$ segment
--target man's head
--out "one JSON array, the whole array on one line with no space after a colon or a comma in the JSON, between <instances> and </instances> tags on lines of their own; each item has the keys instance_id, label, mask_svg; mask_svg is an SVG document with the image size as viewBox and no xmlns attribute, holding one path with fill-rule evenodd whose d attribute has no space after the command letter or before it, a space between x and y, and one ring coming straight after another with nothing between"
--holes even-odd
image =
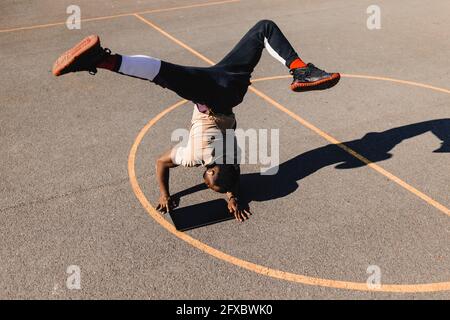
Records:
<instances>
[{"instance_id":1,"label":"man's head","mask_svg":"<svg viewBox=\"0 0 450 320\"><path fill-rule=\"evenodd\" d=\"M231 165L220 165L216 164L207 168L203 175L204 181L207 186L214 191L221 193L225 193L234 190L239 181L240 170L239 166Z\"/></svg>"}]
</instances>

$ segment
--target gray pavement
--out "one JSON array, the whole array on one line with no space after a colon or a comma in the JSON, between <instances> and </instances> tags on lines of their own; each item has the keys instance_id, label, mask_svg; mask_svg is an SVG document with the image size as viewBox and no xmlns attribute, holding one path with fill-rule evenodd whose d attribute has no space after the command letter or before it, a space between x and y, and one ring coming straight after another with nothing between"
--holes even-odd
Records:
<instances>
[{"instance_id":1,"label":"gray pavement","mask_svg":"<svg viewBox=\"0 0 450 320\"><path fill-rule=\"evenodd\" d=\"M68 1L47 1L31 2L2 1L0 23L0 148L0 298L88 299L92 298L193 299L449 299L450 292L406 293L365 292L307 285L272 278L243 269L200 251L165 230L145 212L130 186L127 167L129 151L137 135L148 121L181 98L152 84L102 71L95 76L75 74L55 79L50 72L54 59L85 35L100 34L103 43L117 53L150 55L181 64L204 66L208 64L132 15L82 22L82 30L68 30L63 24L15 31L11 29L66 21ZM450 282L450 216L369 167L357 164L350 156L251 92L236 110L239 128L280 128L280 158L283 163L293 158L292 176L274 189L273 180L246 175L244 181L252 200L253 217L243 225L232 220L188 231L190 236L235 257L278 270L312 277L366 283L368 265L380 266L382 284L414 284ZM449 1L377 1L382 13L381 30L366 29L367 8L373 1L340 1L243 0L235 2L142 14L146 18L213 61L219 61L255 22L264 18L275 20L304 59L328 70L409 80L448 89L450 49L448 19ZM344 78L333 90L301 94L289 92L290 78L255 83L255 87L309 122L373 160L378 165L449 209L450 153L436 153L444 137L450 143L450 95L423 88L375 80ZM193 104L185 104L161 120L145 135L136 158L136 173L143 193L154 204L158 197L153 161L172 144L169 137L174 129L188 127ZM78 1L84 19L207 3L200 0L144 1ZM201 169L175 169L171 177L173 194L201 183ZM286 70L265 52L253 78L286 75ZM220 198L205 189L182 197L182 207ZM72 264L81 268L81 290L68 290L66 268ZM258 172L258 166L246 165L241 169L247 174ZM307 173L300 180L297 167Z\"/></svg>"}]
</instances>

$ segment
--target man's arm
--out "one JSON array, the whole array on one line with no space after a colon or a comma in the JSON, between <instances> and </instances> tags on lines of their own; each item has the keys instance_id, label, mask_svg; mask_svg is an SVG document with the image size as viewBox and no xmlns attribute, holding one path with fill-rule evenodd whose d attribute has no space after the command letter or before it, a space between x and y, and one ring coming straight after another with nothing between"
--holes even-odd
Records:
<instances>
[{"instance_id":1,"label":"man's arm","mask_svg":"<svg viewBox=\"0 0 450 320\"><path fill-rule=\"evenodd\" d=\"M249 219L250 215L252 215L248 206L243 204L239 197L239 192L240 186L239 179L238 182L237 182L232 190L226 193L227 198L228 202L228 209L230 213L234 215L237 220L242 222L248 219Z\"/></svg>"},{"instance_id":2,"label":"man's arm","mask_svg":"<svg viewBox=\"0 0 450 320\"><path fill-rule=\"evenodd\" d=\"M173 163L171 155L172 155L172 148L160 156L156 163L156 175L160 190L160 194L159 203L156 209L164 214L169 212L178 205L170 196L169 185L170 168L173 168L178 166L177 164Z\"/></svg>"}]
</instances>

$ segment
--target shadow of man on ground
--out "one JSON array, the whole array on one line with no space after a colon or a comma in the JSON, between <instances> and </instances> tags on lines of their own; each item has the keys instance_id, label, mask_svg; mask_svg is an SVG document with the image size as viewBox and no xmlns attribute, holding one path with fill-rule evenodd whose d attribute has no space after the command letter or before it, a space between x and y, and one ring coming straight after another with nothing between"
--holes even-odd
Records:
<instances>
[{"instance_id":1,"label":"shadow of man on ground","mask_svg":"<svg viewBox=\"0 0 450 320\"><path fill-rule=\"evenodd\" d=\"M359 160L335 144L330 144L325 146L303 153L281 164L277 175L265 176L255 173L242 175L241 180L241 184L244 196L247 201L265 201L283 197L295 191L298 187L298 181L306 177L327 166L334 165L336 169L349 169L361 167L367 165ZM402 126L381 132L369 132L360 139L344 142L343 144L373 162L379 162L390 158L393 156L390 152L396 145L407 139L423 134L427 132L431 132L442 141L441 147L432 152L445 153L450 153L450 119L439 119Z\"/></svg>"},{"instance_id":2,"label":"shadow of man on ground","mask_svg":"<svg viewBox=\"0 0 450 320\"><path fill-rule=\"evenodd\" d=\"M334 165L336 169L351 169L367 165L348 153L336 144L328 144L328 145L303 153L281 164L276 175L263 175L259 173L241 174L241 198L248 203L255 201L267 201L287 196L298 188L298 181L327 166ZM378 162L388 159L393 156L390 152L395 146L404 140L418 136L427 132L431 132L442 141L440 148L432 151L438 153L450 153L450 119L437 119L403 126L380 132L369 132L360 139L344 142L343 144L373 162ZM179 197L202 190L206 188L200 184L180 192L174 196Z\"/></svg>"}]
</instances>

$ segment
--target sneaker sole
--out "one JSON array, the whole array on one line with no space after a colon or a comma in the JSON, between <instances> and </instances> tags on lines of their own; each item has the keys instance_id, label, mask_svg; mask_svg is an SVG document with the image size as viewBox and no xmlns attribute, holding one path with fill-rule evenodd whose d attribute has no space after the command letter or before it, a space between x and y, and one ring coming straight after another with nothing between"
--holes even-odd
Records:
<instances>
[{"instance_id":1,"label":"sneaker sole","mask_svg":"<svg viewBox=\"0 0 450 320\"><path fill-rule=\"evenodd\" d=\"M316 81L312 82L304 83L295 83L291 84L291 90L295 92L300 92L316 90L321 90L328 89L334 86L339 82L340 78L340 74L338 73L333 73L330 77Z\"/></svg>"},{"instance_id":2,"label":"sneaker sole","mask_svg":"<svg viewBox=\"0 0 450 320\"><path fill-rule=\"evenodd\" d=\"M100 38L96 35L92 35L85 38L72 48L67 51L58 58L54 64L52 71L53 75L58 76L62 75L64 70L70 66L79 57L100 43Z\"/></svg>"}]
</instances>

